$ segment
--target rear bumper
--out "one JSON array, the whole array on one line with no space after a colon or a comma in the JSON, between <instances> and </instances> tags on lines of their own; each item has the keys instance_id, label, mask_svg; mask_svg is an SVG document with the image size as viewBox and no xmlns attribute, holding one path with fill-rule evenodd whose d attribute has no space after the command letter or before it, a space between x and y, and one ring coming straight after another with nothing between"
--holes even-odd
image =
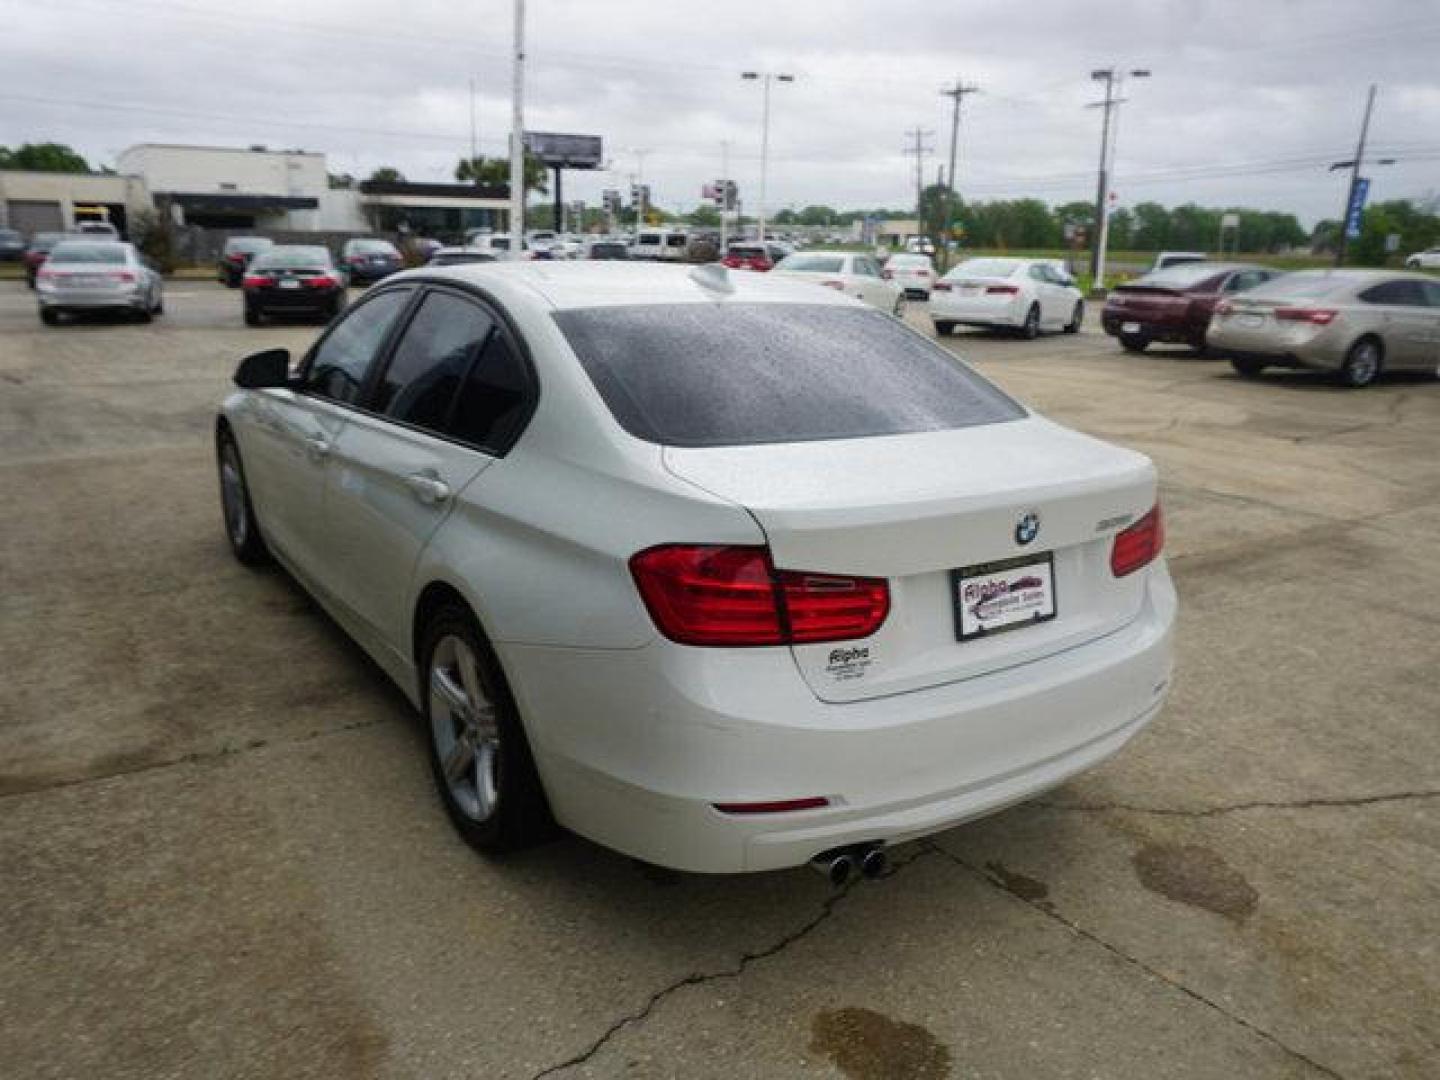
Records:
<instances>
[{"instance_id":1,"label":"rear bumper","mask_svg":"<svg viewBox=\"0 0 1440 1080\"><path fill-rule=\"evenodd\" d=\"M963 299L943 293L931 293L929 305L931 320L938 322L950 322L964 325L1017 328L1024 324L1027 307L1023 299L987 300L979 297Z\"/></svg>"},{"instance_id":2,"label":"rear bumper","mask_svg":"<svg viewBox=\"0 0 1440 1080\"><path fill-rule=\"evenodd\" d=\"M258 311L301 314L306 313L317 314L331 311L339 301L342 290L301 290L297 291L281 290L250 291L245 294L245 303L248 308Z\"/></svg>"},{"instance_id":3,"label":"rear bumper","mask_svg":"<svg viewBox=\"0 0 1440 1080\"><path fill-rule=\"evenodd\" d=\"M40 308L60 311L144 310L147 304L147 298L144 290L64 290L42 289L37 293Z\"/></svg>"},{"instance_id":4,"label":"rear bumper","mask_svg":"<svg viewBox=\"0 0 1440 1080\"><path fill-rule=\"evenodd\" d=\"M524 714L547 795L561 824L610 847L649 862L695 872L757 871L800 865L825 849L853 843L894 843L934 833L1053 788L1114 754L1159 711L1170 681L1176 595L1163 562L1151 569L1141 615L1117 632L1048 658L944 686L847 704L824 704L808 691L786 649L712 650L686 648L659 639L635 650L567 650L502 644L499 650ZM781 814L725 815L712 804L817 796L831 800L826 808Z\"/></svg>"},{"instance_id":5,"label":"rear bumper","mask_svg":"<svg viewBox=\"0 0 1440 1080\"><path fill-rule=\"evenodd\" d=\"M1123 313L1102 311L1101 322L1105 333L1118 338L1122 333L1122 325L1136 323L1140 328L1132 334L1157 342L1183 344L1191 344L1204 339L1205 326L1175 321L1157 321L1131 317Z\"/></svg>"},{"instance_id":6,"label":"rear bumper","mask_svg":"<svg viewBox=\"0 0 1440 1080\"><path fill-rule=\"evenodd\" d=\"M1331 332L1333 328L1305 337L1303 329L1292 335L1259 335L1233 329L1221 328L1212 322L1207 345L1217 354L1226 358L1248 359L1279 367L1332 372L1340 370L1351 339L1343 332Z\"/></svg>"}]
</instances>

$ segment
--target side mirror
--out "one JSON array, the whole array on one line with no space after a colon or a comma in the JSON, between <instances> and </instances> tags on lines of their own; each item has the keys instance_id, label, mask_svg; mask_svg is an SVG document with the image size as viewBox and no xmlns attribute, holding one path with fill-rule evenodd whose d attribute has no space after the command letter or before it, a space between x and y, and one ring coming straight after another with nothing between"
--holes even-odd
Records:
<instances>
[{"instance_id":1,"label":"side mirror","mask_svg":"<svg viewBox=\"0 0 1440 1080\"><path fill-rule=\"evenodd\" d=\"M283 348L274 348L249 355L241 361L233 377L233 381L238 387L246 389L278 388L289 385L290 351Z\"/></svg>"}]
</instances>

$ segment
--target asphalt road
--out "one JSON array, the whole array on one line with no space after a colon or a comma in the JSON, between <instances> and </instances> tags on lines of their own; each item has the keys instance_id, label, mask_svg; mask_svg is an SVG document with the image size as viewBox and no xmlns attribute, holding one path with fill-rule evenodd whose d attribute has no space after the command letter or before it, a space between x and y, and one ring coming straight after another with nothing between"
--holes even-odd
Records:
<instances>
[{"instance_id":1,"label":"asphalt road","mask_svg":"<svg viewBox=\"0 0 1440 1080\"><path fill-rule=\"evenodd\" d=\"M949 344L1052 418L1150 453L1159 464L1182 608L1177 685L1167 711L1113 763L1039 801L899 850L891 876L834 893L810 870L715 879L659 873L571 837L499 864L476 856L454 837L431 790L419 729L400 696L288 579L235 565L222 539L210 446L211 419L238 356L271 345L303 348L314 327L244 329L237 293L181 281L157 324L41 327L23 285L0 285L0 1073L17 1078L302 1077L346 1078L643 1077L1054 1078L1435 1077L1440 1041L1440 383L1419 378L1352 393L1300 374L1246 382L1181 350L1129 357L1094 332L1028 343L967 332Z\"/></svg>"}]
</instances>

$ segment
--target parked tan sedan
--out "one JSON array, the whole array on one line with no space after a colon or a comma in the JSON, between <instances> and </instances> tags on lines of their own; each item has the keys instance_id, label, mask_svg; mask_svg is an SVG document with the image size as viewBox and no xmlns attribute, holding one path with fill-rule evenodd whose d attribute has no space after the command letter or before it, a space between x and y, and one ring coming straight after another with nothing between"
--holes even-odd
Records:
<instances>
[{"instance_id":1,"label":"parked tan sedan","mask_svg":"<svg viewBox=\"0 0 1440 1080\"><path fill-rule=\"evenodd\" d=\"M1382 371L1428 371L1440 374L1440 281L1421 274L1376 270L1344 269L1295 272L1218 304L1206 335L1211 349L1228 357L1241 376L1256 376L1267 366L1320 370L1337 373L1344 385L1359 387L1371 384Z\"/></svg>"}]
</instances>

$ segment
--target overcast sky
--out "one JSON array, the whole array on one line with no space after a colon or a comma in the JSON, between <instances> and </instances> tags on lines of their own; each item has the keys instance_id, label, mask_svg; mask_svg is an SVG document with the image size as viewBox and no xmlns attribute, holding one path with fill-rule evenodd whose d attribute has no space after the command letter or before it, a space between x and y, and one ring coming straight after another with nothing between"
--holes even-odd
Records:
<instances>
[{"instance_id":1,"label":"overcast sky","mask_svg":"<svg viewBox=\"0 0 1440 1080\"><path fill-rule=\"evenodd\" d=\"M948 152L950 102L938 90L958 77L982 89L964 100L958 190L967 199L1035 195L1054 203L1093 196L1100 123L1090 71L1095 67L1151 68L1154 77L1129 83L1120 118L1115 186L1121 206L1150 199L1295 210L1306 224L1339 213L1345 182L1325 165L1352 155L1368 83L1380 83L1371 144L1398 163L1373 167L1372 198L1417 197L1440 190L1440 4L1428 0L877 0L528 0L527 128L602 135L613 172L566 174L566 195L590 200L637 169L639 149L656 204L673 210L694 207L702 183L720 174L723 140L748 211L758 190L761 90L738 76L747 68L793 73L797 79L774 89L768 202L772 208L820 203L842 208L914 205L914 158L903 153L908 128L930 131L927 180ZM481 152L502 154L510 113L511 0L56 0L0 0L0 144L62 140L101 164L137 141L300 147L327 153L331 170L365 175L381 164L394 164L413 180L447 180L470 141L469 81L475 78Z\"/></svg>"}]
</instances>

